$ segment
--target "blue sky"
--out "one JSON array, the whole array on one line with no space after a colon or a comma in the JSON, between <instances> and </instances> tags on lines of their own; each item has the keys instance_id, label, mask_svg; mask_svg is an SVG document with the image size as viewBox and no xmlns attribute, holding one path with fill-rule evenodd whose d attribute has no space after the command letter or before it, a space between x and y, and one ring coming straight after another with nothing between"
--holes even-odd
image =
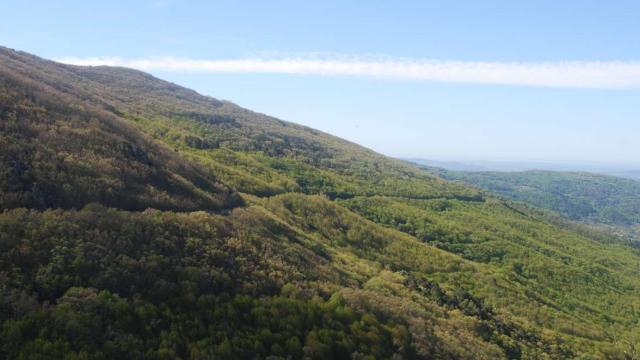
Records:
<instances>
[{"instance_id":1,"label":"blue sky","mask_svg":"<svg viewBox=\"0 0 640 360\"><path fill-rule=\"evenodd\" d=\"M218 98L227 99L251 109L330 132L392 156L466 160L546 160L640 164L640 45L640 1L235 1L60 1L52 2L4 0L0 17L0 45L30 52L46 58L109 59L123 63L135 60L155 61L155 67L144 69L158 76ZM236 72L237 62L257 59L262 61ZM180 69L167 69L168 57L182 64ZM450 73L442 78L433 64L445 66ZM295 66L312 67L300 74L288 71ZM193 59L203 62L190 68L183 66ZM273 60L285 63L274 71ZM221 59L235 63L220 65Z\"/></svg>"}]
</instances>

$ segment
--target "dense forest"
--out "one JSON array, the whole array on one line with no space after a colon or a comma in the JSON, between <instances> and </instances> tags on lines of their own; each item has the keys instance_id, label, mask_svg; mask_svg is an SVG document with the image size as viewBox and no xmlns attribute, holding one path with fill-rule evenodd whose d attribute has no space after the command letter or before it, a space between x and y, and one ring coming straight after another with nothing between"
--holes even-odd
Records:
<instances>
[{"instance_id":1,"label":"dense forest","mask_svg":"<svg viewBox=\"0 0 640 360\"><path fill-rule=\"evenodd\" d=\"M383 359L636 359L640 352L640 251L621 238L527 205L498 197L477 188L442 179L414 165L386 157L326 133L249 111L227 101L219 101L131 69L64 65L0 47L0 359Z\"/></svg>"}]
</instances>

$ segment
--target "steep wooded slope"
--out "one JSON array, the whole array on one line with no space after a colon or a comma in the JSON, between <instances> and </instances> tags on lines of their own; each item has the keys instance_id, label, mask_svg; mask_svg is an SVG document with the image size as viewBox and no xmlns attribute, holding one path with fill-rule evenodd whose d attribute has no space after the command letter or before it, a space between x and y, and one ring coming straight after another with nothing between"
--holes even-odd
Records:
<instances>
[{"instance_id":1,"label":"steep wooded slope","mask_svg":"<svg viewBox=\"0 0 640 360\"><path fill-rule=\"evenodd\" d=\"M81 207L90 202L96 202L124 209L143 210L148 207L179 210L220 209L239 202L233 191L216 180L215 174L199 165L185 162L170 149L145 135L115 113L108 111L95 95L76 90L74 86L50 75L66 76L65 68L51 63L38 62L33 57L2 50L0 54L0 147L0 160L3 165L0 176L0 208L10 208L22 206L44 209L52 207L61 208ZM52 69L41 69L42 64L50 65Z\"/></svg>"},{"instance_id":2,"label":"steep wooded slope","mask_svg":"<svg viewBox=\"0 0 640 360\"><path fill-rule=\"evenodd\" d=\"M450 358L473 359L518 358L622 358L632 347L640 313L639 254L615 237L550 218L535 209L486 196L476 189L441 180L410 164L394 160L322 132L258 114L129 69L67 66L0 48L1 157L0 190L0 309L2 356L9 358L238 358L275 356L285 358Z\"/></svg>"}]
</instances>

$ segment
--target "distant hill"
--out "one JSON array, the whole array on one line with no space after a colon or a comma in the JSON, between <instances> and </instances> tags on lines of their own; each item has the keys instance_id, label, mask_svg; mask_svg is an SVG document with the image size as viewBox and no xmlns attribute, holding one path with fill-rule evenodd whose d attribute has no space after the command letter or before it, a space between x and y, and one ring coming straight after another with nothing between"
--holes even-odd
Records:
<instances>
[{"instance_id":1,"label":"distant hill","mask_svg":"<svg viewBox=\"0 0 640 360\"><path fill-rule=\"evenodd\" d=\"M640 181L587 173L569 172L536 171L518 172L460 172L439 170L438 174L447 179L463 181L518 201L522 201L561 213L571 219L599 223L615 225L629 225L640 224Z\"/></svg>"},{"instance_id":2,"label":"distant hill","mask_svg":"<svg viewBox=\"0 0 640 360\"><path fill-rule=\"evenodd\" d=\"M0 359L605 359L623 359L634 351L640 314L640 253L628 241L518 202L500 198L469 185L440 178L406 162L392 159L337 137L218 100L140 72L124 68L67 66L0 46Z\"/></svg>"},{"instance_id":3,"label":"distant hill","mask_svg":"<svg viewBox=\"0 0 640 360\"><path fill-rule=\"evenodd\" d=\"M614 175L620 177L628 178L638 180L640 180L640 170L630 170L626 171L620 171L612 172L609 174Z\"/></svg>"}]
</instances>

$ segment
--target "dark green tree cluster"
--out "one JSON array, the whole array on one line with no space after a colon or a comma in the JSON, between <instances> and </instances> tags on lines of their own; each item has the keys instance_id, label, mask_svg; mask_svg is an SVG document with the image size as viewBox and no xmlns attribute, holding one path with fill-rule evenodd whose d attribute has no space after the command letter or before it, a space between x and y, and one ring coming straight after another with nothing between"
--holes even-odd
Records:
<instances>
[{"instance_id":1,"label":"dark green tree cluster","mask_svg":"<svg viewBox=\"0 0 640 360\"><path fill-rule=\"evenodd\" d=\"M385 358L400 350L393 343L391 324L383 324L375 316L355 311L337 296L327 298L306 294L295 286L278 281L268 274L280 271L275 259L259 257L258 238L252 246L233 236L241 231L256 233L279 231L265 223L263 229L247 228L242 214L235 214L231 220L203 214L182 215L150 211L143 214L134 214L106 209L97 204L79 212L13 210L0 215L0 275L0 309L2 358L85 358L89 359L172 358L239 358L277 356L296 358L350 358L356 354L365 358Z\"/></svg>"}]
</instances>

